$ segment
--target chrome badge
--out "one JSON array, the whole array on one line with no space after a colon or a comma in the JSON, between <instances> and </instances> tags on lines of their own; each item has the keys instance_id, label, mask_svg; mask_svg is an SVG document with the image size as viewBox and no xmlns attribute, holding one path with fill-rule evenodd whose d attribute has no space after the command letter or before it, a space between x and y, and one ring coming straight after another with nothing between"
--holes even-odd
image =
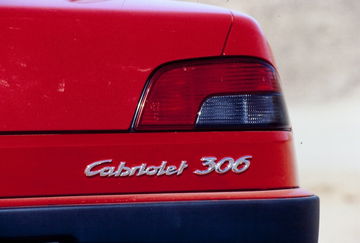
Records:
<instances>
[{"instance_id":1,"label":"chrome badge","mask_svg":"<svg viewBox=\"0 0 360 243\"><path fill-rule=\"evenodd\" d=\"M128 166L126 162L122 161L114 165L112 159L105 160L101 160L91 163L86 167L84 172L86 176L91 177L95 176L106 177L114 177L147 176L163 176L181 175L189 167L188 162L184 160L180 162L178 166L174 165L168 165L168 161L163 161L158 166L150 165L150 166L146 163L136 166ZM220 174L231 172L237 174L243 173L249 169L252 156L243 156L235 160L233 157L225 157L219 160L215 157L211 156L203 157L200 160L204 168L191 171L197 175L206 175L213 172Z\"/></svg>"},{"instance_id":2,"label":"chrome badge","mask_svg":"<svg viewBox=\"0 0 360 243\"><path fill-rule=\"evenodd\" d=\"M147 176L175 175L173 174L179 175L183 173L184 169L188 167L187 161L182 161L178 167L173 165L167 165L167 161L163 161L160 166L149 166L145 163L143 163L139 166L135 166L131 167L126 166L126 162L120 162L117 167L113 166L105 166L100 169L96 169L97 166L109 163L113 163L111 159L107 160L103 160L97 161L88 165L85 170L85 175L89 177L97 175L104 177L119 177L149 175Z\"/></svg>"}]
</instances>

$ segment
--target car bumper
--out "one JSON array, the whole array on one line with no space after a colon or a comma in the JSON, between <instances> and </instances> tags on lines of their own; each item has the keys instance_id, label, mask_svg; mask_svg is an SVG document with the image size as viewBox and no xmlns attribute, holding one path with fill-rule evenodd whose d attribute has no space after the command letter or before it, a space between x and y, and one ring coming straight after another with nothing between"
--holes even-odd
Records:
<instances>
[{"instance_id":1,"label":"car bumper","mask_svg":"<svg viewBox=\"0 0 360 243\"><path fill-rule=\"evenodd\" d=\"M302 196L300 197L216 200L172 201L162 202L158 201L146 202L129 202L105 204L35 206L27 207L3 207L0 211L0 240L38 241L81 242L272 242L313 243L317 242L319 215L319 199L315 196Z\"/></svg>"}]
</instances>

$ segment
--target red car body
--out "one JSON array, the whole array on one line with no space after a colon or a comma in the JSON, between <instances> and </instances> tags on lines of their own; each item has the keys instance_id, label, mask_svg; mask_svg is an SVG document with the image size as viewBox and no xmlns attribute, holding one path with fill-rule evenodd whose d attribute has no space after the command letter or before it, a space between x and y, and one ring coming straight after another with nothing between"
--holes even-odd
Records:
<instances>
[{"instance_id":1,"label":"red car body","mask_svg":"<svg viewBox=\"0 0 360 243\"><path fill-rule=\"evenodd\" d=\"M317 242L318 199L310 193L299 188L296 173L291 129L209 129L203 130L189 129L184 131L175 129L144 131L134 128L138 108L141 104L148 80L164 66L194 60L221 60L227 57L252 58L276 67L270 49L259 26L252 18L242 14L210 6L172 1L80 1L55 0L49 1L4 1L0 2L0 52L2 57L0 63L0 153L1 157L0 198L0 239L11 240L105 242L181 242ZM200 159L206 156L236 158L251 155L251 167L244 173L212 173L202 176L190 172L204 169ZM142 165L160 167L165 160L164 174L121 177L108 174L101 176L99 171L117 167L123 161L128 168ZM170 164L178 171L182 161L188 162L182 173L172 174ZM241 213L243 217L233 218L228 212ZM220 220L216 227L211 225L214 217ZM105 161L87 170L92 162ZM85 176L94 171L98 171L97 175ZM136 233L136 225L142 233ZM274 212L270 216L263 212Z\"/></svg>"}]
</instances>

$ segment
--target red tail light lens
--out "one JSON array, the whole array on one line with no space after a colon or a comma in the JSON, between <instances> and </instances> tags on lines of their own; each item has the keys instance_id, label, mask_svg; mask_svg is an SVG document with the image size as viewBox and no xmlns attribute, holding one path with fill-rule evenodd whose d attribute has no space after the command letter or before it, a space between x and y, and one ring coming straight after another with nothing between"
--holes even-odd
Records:
<instances>
[{"instance_id":1,"label":"red tail light lens","mask_svg":"<svg viewBox=\"0 0 360 243\"><path fill-rule=\"evenodd\" d=\"M235 58L202 59L169 64L158 69L149 81L139 107L135 125L135 130L170 130L217 129L233 129L288 128L288 121L278 81L278 76L275 69L268 63L254 58L243 57Z\"/></svg>"}]
</instances>

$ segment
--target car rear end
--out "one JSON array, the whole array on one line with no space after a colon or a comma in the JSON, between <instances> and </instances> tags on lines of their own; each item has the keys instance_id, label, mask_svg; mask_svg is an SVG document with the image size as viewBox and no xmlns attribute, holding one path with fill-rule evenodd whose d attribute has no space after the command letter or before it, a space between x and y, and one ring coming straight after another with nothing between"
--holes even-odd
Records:
<instances>
[{"instance_id":1,"label":"car rear end","mask_svg":"<svg viewBox=\"0 0 360 243\"><path fill-rule=\"evenodd\" d=\"M5 1L0 3L0 49L2 56L0 63L0 113L2 117L0 124L1 185L0 194L0 239L15 241L58 242L317 242L318 224L318 198L306 190L299 188L294 157L292 132L279 82L279 78L269 46L256 22L249 16L209 6L171 1L57 1Z\"/></svg>"}]
</instances>

